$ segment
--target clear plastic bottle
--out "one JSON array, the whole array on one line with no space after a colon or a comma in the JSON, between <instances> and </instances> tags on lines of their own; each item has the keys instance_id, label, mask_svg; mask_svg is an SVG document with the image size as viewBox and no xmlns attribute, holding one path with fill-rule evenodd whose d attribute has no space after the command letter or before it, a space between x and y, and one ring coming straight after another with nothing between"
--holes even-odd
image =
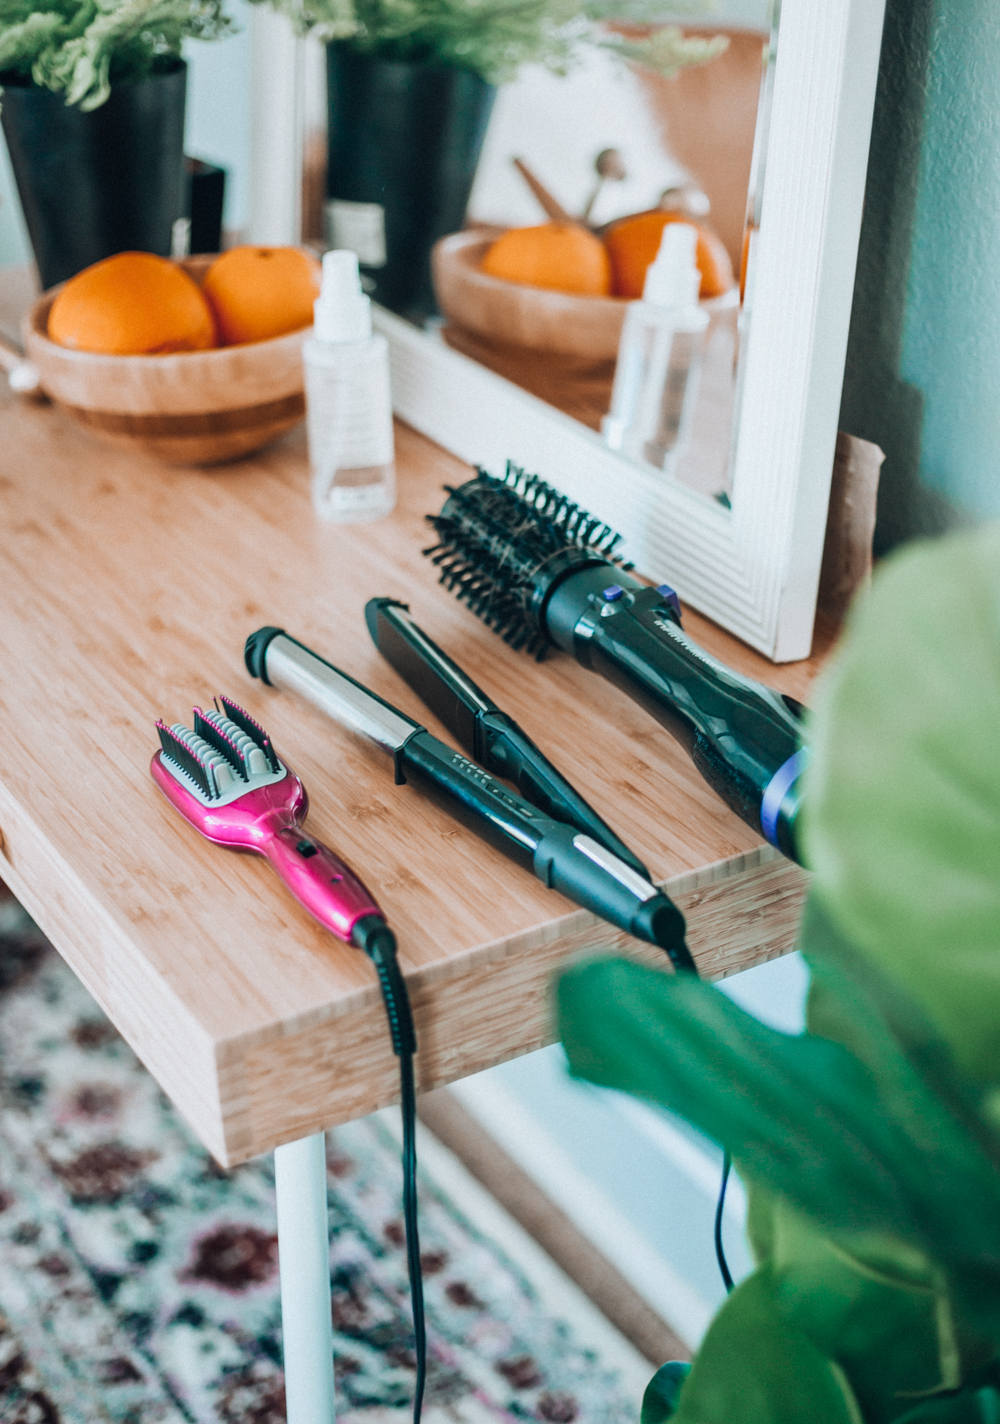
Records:
<instances>
[{"instance_id":1,"label":"clear plastic bottle","mask_svg":"<svg viewBox=\"0 0 1000 1424\"><path fill-rule=\"evenodd\" d=\"M704 335L710 318L699 306L700 274L696 263L697 229L687 224L672 222L665 226L657 258L647 271L642 299L631 303L626 313L619 348L610 411L601 424L604 443L631 458L644 461L670 473L684 447L696 395Z\"/></svg>"},{"instance_id":2,"label":"clear plastic bottle","mask_svg":"<svg viewBox=\"0 0 1000 1424\"><path fill-rule=\"evenodd\" d=\"M313 505L320 518L335 522L354 523L374 520L390 513L395 503L394 444L388 354L385 338L372 332L370 302L361 289L357 256L352 252L338 249L324 254L321 293L314 306L314 333L304 344L307 433L312 474Z\"/></svg>"}]
</instances>

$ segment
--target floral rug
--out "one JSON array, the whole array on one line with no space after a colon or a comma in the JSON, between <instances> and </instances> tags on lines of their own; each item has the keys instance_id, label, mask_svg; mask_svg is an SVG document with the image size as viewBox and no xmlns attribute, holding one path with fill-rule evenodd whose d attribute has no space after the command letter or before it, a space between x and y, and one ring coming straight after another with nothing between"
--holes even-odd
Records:
<instances>
[{"instance_id":1,"label":"floral rug","mask_svg":"<svg viewBox=\"0 0 1000 1424\"><path fill-rule=\"evenodd\" d=\"M0 898L0 1421L9 1424L273 1424L285 1419L272 1167L270 1156L225 1173L198 1144L102 1012L15 902ZM425 1172L421 1181L421 1227L429 1333L428 1424L539 1420L549 1424L629 1424L638 1413L616 1373L576 1342L570 1328L545 1314L528 1283L495 1243L480 1236ZM398 1146L377 1119L365 1119L327 1135L335 1355L339 1418L405 1424L414 1377L400 1197Z\"/></svg>"}]
</instances>

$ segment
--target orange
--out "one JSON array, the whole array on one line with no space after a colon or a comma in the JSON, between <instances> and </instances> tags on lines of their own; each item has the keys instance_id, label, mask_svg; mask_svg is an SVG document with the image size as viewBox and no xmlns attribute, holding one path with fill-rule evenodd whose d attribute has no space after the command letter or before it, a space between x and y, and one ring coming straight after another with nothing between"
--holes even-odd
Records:
<instances>
[{"instance_id":1,"label":"orange","mask_svg":"<svg viewBox=\"0 0 1000 1424\"><path fill-rule=\"evenodd\" d=\"M665 226L671 222L691 222L687 216L656 209L624 218L614 223L606 232L604 241L610 258L613 276L613 291L616 296L632 299L641 298L647 269L657 255ZM710 229L696 223L691 223L698 231L696 259L701 275L701 299L719 296L733 286L732 266L727 252L718 236Z\"/></svg>"},{"instance_id":2,"label":"orange","mask_svg":"<svg viewBox=\"0 0 1000 1424\"><path fill-rule=\"evenodd\" d=\"M554 222L534 227L511 229L496 240L488 250L481 264L481 270L490 275L510 282L580 295L605 296L611 292L611 273L608 255L601 241L580 224Z\"/></svg>"},{"instance_id":3,"label":"orange","mask_svg":"<svg viewBox=\"0 0 1000 1424\"><path fill-rule=\"evenodd\" d=\"M196 282L179 265L147 252L126 252L101 260L70 279L56 297L48 316L48 335L54 342L73 349L110 354L158 354L211 348L217 343L212 313Z\"/></svg>"},{"instance_id":4,"label":"orange","mask_svg":"<svg viewBox=\"0 0 1000 1424\"><path fill-rule=\"evenodd\" d=\"M228 250L215 260L204 278L203 290L214 311L222 345L263 341L311 325L313 320L313 304L320 291L321 266L313 256L295 247L264 247L247 245Z\"/></svg>"}]
</instances>

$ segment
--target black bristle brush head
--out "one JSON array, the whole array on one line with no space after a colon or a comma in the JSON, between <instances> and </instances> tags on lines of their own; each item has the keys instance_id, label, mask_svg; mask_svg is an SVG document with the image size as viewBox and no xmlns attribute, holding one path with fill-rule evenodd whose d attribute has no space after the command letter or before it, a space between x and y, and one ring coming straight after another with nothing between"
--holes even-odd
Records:
<instances>
[{"instance_id":1,"label":"black bristle brush head","mask_svg":"<svg viewBox=\"0 0 1000 1424\"><path fill-rule=\"evenodd\" d=\"M631 568L616 551L622 536L535 475L529 475L509 461L504 476L496 477L479 468L476 477L458 488L446 487L449 497L438 515L427 516L440 541L423 552L440 568L440 581L514 649L527 651L541 661L551 643L544 624L544 609L556 584L569 572L601 563L627 570Z\"/></svg>"}]
</instances>

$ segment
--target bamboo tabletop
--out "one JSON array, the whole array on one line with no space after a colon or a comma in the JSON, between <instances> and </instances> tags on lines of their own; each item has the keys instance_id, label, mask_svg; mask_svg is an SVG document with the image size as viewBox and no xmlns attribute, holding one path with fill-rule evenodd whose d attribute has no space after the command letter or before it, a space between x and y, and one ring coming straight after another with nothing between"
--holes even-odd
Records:
<instances>
[{"instance_id":1,"label":"bamboo tabletop","mask_svg":"<svg viewBox=\"0 0 1000 1424\"><path fill-rule=\"evenodd\" d=\"M396 787L385 755L353 739L304 703L248 678L241 655L246 634L266 622L283 627L447 739L447 734L373 648L361 612L368 597L387 594L409 602L417 619L528 731L666 884L689 918L691 947L704 974L718 978L792 948L805 877L736 818L704 784L679 746L628 698L561 655L540 666L512 651L436 584L423 515L440 507L442 486L469 476L461 462L404 426L397 427L399 504L391 519L367 526L325 526L312 513L302 429L255 458L215 470L171 469L96 442L55 407L26 405L0 395L0 872L217 1159L226 1166L396 1100L397 1074L372 968L359 952L332 939L301 910L263 861L212 847L180 819L149 778L157 717L190 723L191 708L225 691L262 723L310 793L309 830L343 854L372 888L396 931L416 1015L419 1087L429 1090L551 1041L548 985L556 967L578 954L617 950L654 964L665 958L576 909L406 786ZM817 662L777 668L690 612L687 629L724 659L804 700Z\"/></svg>"}]
</instances>

